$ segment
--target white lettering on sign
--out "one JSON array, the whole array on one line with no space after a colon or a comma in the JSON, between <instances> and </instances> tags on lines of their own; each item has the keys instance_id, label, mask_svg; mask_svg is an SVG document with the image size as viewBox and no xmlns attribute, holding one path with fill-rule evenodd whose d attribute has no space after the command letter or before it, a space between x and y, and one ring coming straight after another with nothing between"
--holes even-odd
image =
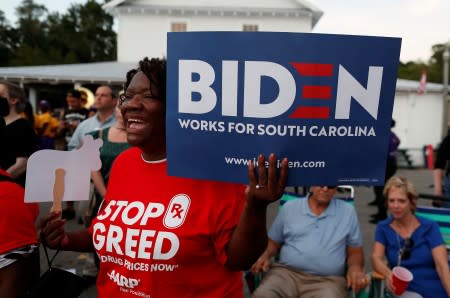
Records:
<instances>
[{"instance_id":1,"label":"white lettering on sign","mask_svg":"<svg viewBox=\"0 0 450 298\"><path fill-rule=\"evenodd\" d=\"M290 109L295 102L296 92L298 85L292 73L282 65L268 61L244 61L243 93L242 109L243 117L264 118L273 118L281 115ZM179 60L179 85L178 108L179 113L196 114L206 114L212 111L216 107L218 100L216 92L212 86L215 82L216 70L208 63L201 60ZM363 87L343 66L339 65L335 115L335 119L349 119L351 99L355 99L368 113L372 118L377 119L381 90L383 67L379 66L369 66L368 73L367 88ZM221 116L238 116L238 88L239 84L238 67L238 61L222 61L221 104ZM262 98L261 89L262 77L270 78L276 82L279 88L277 98ZM198 94L199 98L194 99L192 94Z\"/></svg>"},{"instance_id":2,"label":"white lettering on sign","mask_svg":"<svg viewBox=\"0 0 450 298\"><path fill-rule=\"evenodd\" d=\"M362 86L344 67L340 65L339 70L337 92L335 115L335 119L350 119L350 107L351 99L353 98L375 119L377 119L379 100L381 91L381 87L383 68L371 66L369 69L367 85L367 89Z\"/></svg>"}]
</instances>

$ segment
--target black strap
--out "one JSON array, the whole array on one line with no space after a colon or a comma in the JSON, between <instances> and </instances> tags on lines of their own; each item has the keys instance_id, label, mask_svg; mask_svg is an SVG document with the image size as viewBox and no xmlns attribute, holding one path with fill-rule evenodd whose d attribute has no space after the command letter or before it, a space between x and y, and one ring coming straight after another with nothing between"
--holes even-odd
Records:
<instances>
[{"instance_id":1,"label":"black strap","mask_svg":"<svg viewBox=\"0 0 450 298\"><path fill-rule=\"evenodd\" d=\"M52 268L52 264L54 260L58 253L59 253L60 249L58 248L55 253L50 260L49 255L46 247L47 245L45 238L45 237L41 232L40 237L40 239L45 253L48 265L49 270L50 269Z\"/></svg>"}]
</instances>

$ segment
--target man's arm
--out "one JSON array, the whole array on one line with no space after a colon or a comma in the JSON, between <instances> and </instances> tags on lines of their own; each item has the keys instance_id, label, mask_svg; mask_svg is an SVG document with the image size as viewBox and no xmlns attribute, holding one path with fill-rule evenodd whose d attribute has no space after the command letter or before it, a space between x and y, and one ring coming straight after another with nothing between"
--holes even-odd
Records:
<instances>
[{"instance_id":1,"label":"man's arm","mask_svg":"<svg viewBox=\"0 0 450 298\"><path fill-rule=\"evenodd\" d=\"M346 250L347 252L347 286L352 288L355 293L356 293L363 289L367 286L368 282L365 275L364 270L364 253L362 247L352 247L348 246Z\"/></svg>"},{"instance_id":2,"label":"man's arm","mask_svg":"<svg viewBox=\"0 0 450 298\"><path fill-rule=\"evenodd\" d=\"M281 247L281 245L272 240L273 239L268 238L268 244L266 249L264 252L252 266L251 271L255 274L259 272L267 272L269 269L271 263L271 259L276 256L276 255Z\"/></svg>"},{"instance_id":3,"label":"man's arm","mask_svg":"<svg viewBox=\"0 0 450 298\"><path fill-rule=\"evenodd\" d=\"M433 172L434 193L435 195L442 196L443 194L443 182L442 184L444 172L442 169L436 168L435 168ZM434 207L441 207L442 205L442 200L435 199L432 204L433 204Z\"/></svg>"},{"instance_id":4,"label":"man's arm","mask_svg":"<svg viewBox=\"0 0 450 298\"><path fill-rule=\"evenodd\" d=\"M6 170L11 176L11 177L15 179L19 176L25 172L27 165L28 158L26 157L17 157L16 160L17 161Z\"/></svg>"},{"instance_id":5,"label":"man's arm","mask_svg":"<svg viewBox=\"0 0 450 298\"><path fill-rule=\"evenodd\" d=\"M439 196L443 196L443 178L447 163L448 163L450 146L449 141L449 135L442 140L442 141L437 151L436 158L434 165L433 178L434 190L434 194ZM438 207L442 205L442 200L434 200L432 205Z\"/></svg>"},{"instance_id":6,"label":"man's arm","mask_svg":"<svg viewBox=\"0 0 450 298\"><path fill-rule=\"evenodd\" d=\"M434 193L437 195L442 195L442 189L443 185L442 184L443 170L438 168L435 168L433 172L433 173Z\"/></svg>"},{"instance_id":7,"label":"man's arm","mask_svg":"<svg viewBox=\"0 0 450 298\"><path fill-rule=\"evenodd\" d=\"M269 155L269 167L266 171L264 157L260 155L258 158L258 179L255 174L255 168L252 162L250 162L249 169L249 184L246 190L247 201L242 212L240 220L231 237L227 250L227 266L232 270L247 270L265 250L267 246L266 213L267 205L272 202L277 200L282 196L287 180L288 162L286 158L282 161L279 175L277 175L276 158L274 154Z\"/></svg>"}]
</instances>

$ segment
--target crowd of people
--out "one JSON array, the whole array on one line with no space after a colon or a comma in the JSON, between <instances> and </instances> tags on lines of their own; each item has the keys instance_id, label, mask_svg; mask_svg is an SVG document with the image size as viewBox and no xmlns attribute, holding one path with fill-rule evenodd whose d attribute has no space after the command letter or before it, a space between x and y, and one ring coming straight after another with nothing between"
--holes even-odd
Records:
<instances>
[{"instance_id":1,"label":"crowd of people","mask_svg":"<svg viewBox=\"0 0 450 298\"><path fill-rule=\"evenodd\" d=\"M285 157L278 168L275 154L259 155L257 164L249 163L247 185L167 176L166 135L166 60L157 58L145 58L126 74L124 88L121 94L112 86L102 85L95 90L94 113L90 114L79 91L70 89L66 98L67 107L58 120L50 113L51 105L46 99L39 102L40 111L32 122L22 115L27 101L22 88L9 82L0 82L0 137L9 145L0 147L0 238L9 240L0 242L0 294L16 287L9 297L25 297L26 293L39 278L38 246L43 245L54 249L96 253L99 268L96 279L98 297L243 297L243 271L266 272L262 281L252 294L254 297L347 297L348 288L358 292L369 285L363 253L371 253L372 267L385 277L388 291L394 291L392 268L400 265L412 271L415 277L402 297L450 297L450 276L446 248L436 223L416 216L417 192L407 179L386 173L385 187L376 189L379 211L372 252L364 252L360 224L355 207L334 198L337 186L310 186L308 195L284 204L268 232L266 228L267 206L284 195L288 173L288 161ZM92 222L76 231L65 230L66 222L75 218L74 202L69 202L63 211L51 211L40 220L36 230L35 225L39 212L39 205L23 201L27 158L37 149L77 150L82 144L83 137L88 134L102 139L104 144L100 151L101 169L91 174L96 199ZM387 163L397 150L399 139L391 134ZM55 141L64 138L64 146L58 148ZM13 226L21 231L2 228ZM2 216L7 209L10 216Z\"/></svg>"}]
</instances>

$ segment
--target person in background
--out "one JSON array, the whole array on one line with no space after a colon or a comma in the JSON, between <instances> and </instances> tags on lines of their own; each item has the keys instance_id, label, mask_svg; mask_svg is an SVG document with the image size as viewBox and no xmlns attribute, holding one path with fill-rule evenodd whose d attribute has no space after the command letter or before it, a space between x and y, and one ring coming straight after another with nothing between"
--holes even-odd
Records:
<instances>
[{"instance_id":1,"label":"person in background","mask_svg":"<svg viewBox=\"0 0 450 298\"><path fill-rule=\"evenodd\" d=\"M387 199L387 206L391 216L377 224L375 235L375 242L373 246L372 259L373 268L385 277L387 289L394 292L392 280L392 267L401 266L410 270L414 277L408 286L407 291L400 297L446 298L450 297L450 274L446 247L438 226L436 222L415 216L415 212L418 195L414 187L406 178L394 176L388 180L384 189L384 193Z\"/></svg>"},{"instance_id":2,"label":"person in background","mask_svg":"<svg viewBox=\"0 0 450 298\"><path fill-rule=\"evenodd\" d=\"M117 105L118 100L118 96L115 90L113 90L110 86L102 85L96 88L94 105L97 109L97 113L93 116L82 121L76 128L68 144L68 150L78 149L82 144L82 140L85 135L91 132L100 130L115 124L116 120L114 113L115 106ZM74 204L74 202L68 201L62 215L66 219L73 219L76 215Z\"/></svg>"},{"instance_id":3,"label":"person in background","mask_svg":"<svg viewBox=\"0 0 450 298\"><path fill-rule=\"evenodd\" d=\"M124 93L121 97L121 109L127 133L127 139L132 147L119 155L113 163L104 201L98 215L88 230L69 232L64 231L64 220L59 219L61 213L53 212L46 216L40 225L42 233L50 247L59 247L63 250L96 251L101 261L97 281L98 297L175 297L243 297L242 271L248 269L267 245L266 220L267 205L281 197L287 181L288 161L285 157L281 162L281 170L277 169L277 160L274 154L269 155L267 170L264 156L259 155L257 168L251 161L248 168L249 183L247 187L237 184L178 177L167 175L166 144L166 61L162 59L145 59L138 66L127 73ZM122 281L124 277L128 282L128 288Z\"/></svg>"},{"instance_id":4,"label":"person in background","mask_svg":"<svg viewBox=\"0 0 450 298\"><path fill-rule=\"evenodd\" d=\"M60 149L67 150L67 145L70 141L73 134L78 125L84 120L87 119L89 112L87 109L83 107L83 101L81 98L81 93L77 90L71 90L67 92L66 100L67 104L67 108L63 112L61 119L60 124L57 131L57 135L64 138L64 146Z\"/></svg>"},{"instance_id":5,"label":"person in background","mask_svg":"<svg viewBox=\"0 0 450 298\"><path fill-rule=\"evenodd\" d=\"M442 141L439 147L436 155L436 159L434 165L433 177L434 187L434 194L438 196L450 196L450 177L449 179L450 171L449 163L450 159L450 135L447 135ZM450 201L443 201L437 199L433 201L433 206L437 207L441 207L450 208Z\"/></svg>"},{"instance_id":6,"label":"person in background","mask_svg":"<svg viewBox=\"0 0 450 298\"><path fill-rule=\"evenodd\" d=\"M394 119L392 119L391 124L391 130L389 135L388 152L386 163L385 178L384 183L397 172L397 151L400 143L400 139L397 136L392 130L396 123ZM373 203L377 206L378 212L372 215L370 222L375 224L378 222L387 218L387 211L385 199L383 192L384 185L379 186L374 186L375 199Z\"/></svg>"},{"instance_id":7,"label":"person in background","mask_svg":"<svg viewBox=\"0 0 450 298\"><path fill-rule=\"evenodd\" d=\"M29 121L30 124L33 128L35 125L35 115L33 111L33 107L29 101L27 100L25 103L25 105L24 110L20 113L21 117L22 117Z\"/></svg>"},{"instance_id":8,"label":"person in background","mask_svg":"<svg viewBox=\"0 0 450 298\"><path fill-rule=\"evenodd\" d=\"M118 95L116 91L111 87L107 85L100 85L96 90L95 95L95 99L94 104L97 111L95 115L88 118L80 123L75 130L68 144L68 150L73 150L78 148L81 146L83 137L88 133L109 127L115 124L116 120L114 113L114 110L117 104L118 100Z\"/></svg>"},{"instance_id":9,"label":"person in background","mask_svg":"<svg viewBox=\"0 0 450 298\"><path fill-rule=\"evenodd\" d=\"M0 159L0 167L10 174L10 176L23 186L25 186L26 170L27 162L30 155L35 152L37 145L37 137L29 121L21 117L26 101L25 94L21 87L12 83L4 81L0 81L0 96L7 99L9 107L9 114L3 118L6 124L4 135L1 146L4 147L4 152Z\"/></svg>"},{"instance_id":10,"label":"person in background","mask_svg":"<svg viewBox=\"0 0 450 298\"><path fill-rule=\"evenodd\" d=\"M22 298L26 297L26 293L38 281L40 273L37 233L35 223L39 213L39 208L37 203L24 203L24 188L13 179L10 174L0 168L0 275L0 297ZM4 140L6 129L4 118L9 114L9 107L8 100L4 97L0 97L0 139ZM3 152L7 146L0 146L0 156L3 156Z\"/></svg>"},{"instance_id":11,"label":"person in background","mask_svg":"<svg viewBox=\"0 0 450 298\"><path fill-rule=\"evenodd\" d=\"M120 109L119 101L116 106L114 114L115 114L116 122L113 126L89 133L95 138L100 138L103 140L103 144L100 150L100 158L102 162L101 170L92 172L91 177L95 188L96 198L96 203L92 215L95 217L98 211L98 209L106 193L106 188L108 183L112 165L115 159L121 152L130 147L129 143L127 141L126 129Z\"/></svg>"},{"instance_id":12,"label":"person in background","mask_svg":"<svg viewBox=\"0 0 450 298\"><path fill-rule=\"evenodd\" d=\"M59 120L52 116L50 109L50 103L46 100L40 100L39 105L40 113L35 116L35 130L39 138L39 144L38 149L55 149L54 139L55 139L58 127L59 127Z\"/></svg>"},{"instance_id":13,"label":"person in background","mask_svg":"<svg viewBox=\"0 0 450 298\"><path fill-rule=\"evenodd\" d=\"M326 297L343 298L348 297L347 287L351 287L355 293L366 287L368 283L364 271L364 257L361 234L357 216L354 207L343 201L334 198L336 191L336 186L312 186L308 197L288 201L281 209L269 231L269 241L265 251L251 268L252 273L267 272L258 288L254 291L252 297ZM271 264L273 259L279 252L279 259L277 263Z\"/></svg>"}]
</instances>

